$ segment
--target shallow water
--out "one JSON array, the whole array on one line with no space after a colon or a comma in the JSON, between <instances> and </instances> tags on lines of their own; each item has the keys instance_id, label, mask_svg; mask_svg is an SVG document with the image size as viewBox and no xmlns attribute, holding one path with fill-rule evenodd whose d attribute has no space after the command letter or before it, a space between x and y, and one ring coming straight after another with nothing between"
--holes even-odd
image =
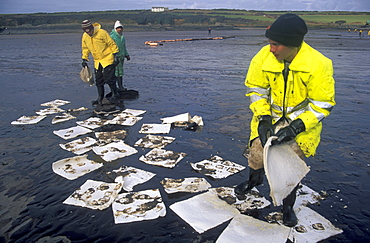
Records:
<instances>
[{"instance_id":1,"label":"shallow water","mask_svg":"<svg viewBox=\"0 0 370 243\"><path fill-rule=\"evenodd\" d=\"M84 106L92 109L76 114L79 120L84 120L93 115L91 101L96 99L96 88L88 86L79 79L80 63L80 34L0 36L1 90L1 115L0 126L2 152L0 159L0 211L0 242L34 242L44 237L64 236L74 242L214 242L228 223L199 234L167 207L173 203L189 198L194 195L183 193L167 196L159 182L165 177L178 178L203 175L193 171L188 163L197 162L217 154L223 158L243 165L248 165L242 153L248 140L251 114L248 108L249 103L245 95L244 78L251 58L266 42L263 30L221 31L214 30L212 36L236 36L228 39L221 40L166 43L162 46L152 47L143 44L149 40L207 37L207 32L130 32L125 34L131 61L125 63L125 86L140 91L139 99L123 101L126 108L147 110L142 120L132 127L127 127L126 143L132 145L144 135L138 133L142 123L160 123L160 118L187 112L204 117L205 126L201 131L195 132L172 129L169 135L177 138L167 149L188 154L174 169L158 167L139 162L138 158L149 150L139 149L137 154L105 164L102 168L70 182L54 173L50 167L54 161L73 156L70 152L62 150L57 144L66 142L51 132L76 125L74 120L52 125L50 116L36 125L14 126L9 123L23 115L28 116L42 108L39 104L56 99L68 100L73 103L60 107L66 109ZM330 116L325 120L321 143L315 157L306 160L312 170L302 182L316 191L326 191L330 196L319 204L309 206L345 232L325 242L365 242L370 240L369 225L370 210L369 177L370 156L369 149L369 94L370 38L343 31L312 30L307 36L306 42L334 61L337 105ZM167 216L154 220L115 225L111 209L101 211L61 204L68 196L88 179L112 181L106 173L123 165L128 165L158 174L151 181L134 187L134 191L159 188L167 208ZM247 169L239 173L222 180L206 179L214 186L234 186L246 177ZM258 187L264 195L268 196L268 185ZM88 158L99 159L91 151ZM262 218L262 213L257 213L256 217Z\"/></svg>"}]
</instances>

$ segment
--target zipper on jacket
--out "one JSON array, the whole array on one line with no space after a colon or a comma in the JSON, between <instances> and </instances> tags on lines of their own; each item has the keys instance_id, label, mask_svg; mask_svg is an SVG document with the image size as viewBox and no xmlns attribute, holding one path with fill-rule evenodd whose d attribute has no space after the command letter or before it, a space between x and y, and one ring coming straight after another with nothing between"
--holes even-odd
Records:
<instances>
[{"instance_id":1,"label":"zipper on jacket","mask_svg":"<svg viewBox=\"0 0 370 243\"><path fill-rule=\"evenodd\" d=\"M284 79L284 87L283 104L283 115L284 119L288 120L286 116L286 97L287 87L287 83L289 71L289 67L290 63L284 60L284 68L282 72Z\"/></svg>"}]
</instances>

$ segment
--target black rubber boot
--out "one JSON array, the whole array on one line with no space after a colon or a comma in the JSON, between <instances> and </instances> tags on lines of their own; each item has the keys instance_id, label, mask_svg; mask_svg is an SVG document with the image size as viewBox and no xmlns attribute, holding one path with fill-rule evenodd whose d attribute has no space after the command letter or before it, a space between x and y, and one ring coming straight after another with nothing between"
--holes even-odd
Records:
<instances>
[{"instance_id":1,"label":"black rubber boot","mask_svg":"<svg viewBox=\"0 0 370 243\"><path fill-rule=\"evenodd\" d=\"M116 103L118 100L119 95L117 87L115 83L113 84L109 84L109 86L111 90L112 95L110 99L111 104L112 103Z\"/></svg>"},{"instance_id":2,"label":"black rubber boot","mask_svg":"<svg viewBox=\"0 0 370 243\"><path fill-rule=\"evenodd\" d=\"M234 191L239 200L242 200L246 198L246 194L251 191L252 188L256 186L261 185L263 181L264 171L264 169L263 168L256 170L249 168L249 178L248 180L241 183L235 187Z\"/></svg>"},{"instance_id":3,"label":"black rubber boot","mask_svg":"<svg viewBox=\"0 0 370 243\"><path fill-rule=\"evenodd\" d=\"M117 77L118 92L119 91L125 91L126 90L123 86L123 76L121 77Z\"/></svg>"},{"instance_id":4,"label":"black rubber boot","mask_svg":"<svg viewBox=\"0 0 370 243\"><path fill-rule=\"evenodd\" d=\"M296 198L296 193L299 187L299 185L293 189L293 191L284 199L283 200L283 223L284 225L289 227L293 227L297 224L298 220L296 216L293 208Z\"/></svg>"},{"instance_id":5,"label":"black rubber boot","mask_svg":"<svg viewBox=\"0 0 370 243\"><path fill-rule=\"evenodd\" d=\"M103 97L104 99L104 95L105 89L104 91L104 86L97 86L98 95L98 99L95 101L93 101L93 104L102 105Z\"/></svg>"}]
</instances>

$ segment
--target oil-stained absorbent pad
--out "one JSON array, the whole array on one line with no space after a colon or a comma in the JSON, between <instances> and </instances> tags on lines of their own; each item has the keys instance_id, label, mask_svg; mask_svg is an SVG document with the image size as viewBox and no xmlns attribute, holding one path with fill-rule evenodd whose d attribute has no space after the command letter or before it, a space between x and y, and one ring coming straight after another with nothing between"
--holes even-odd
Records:
<instances>
[{"instance_id":1,"label":"oil-stained absorbent pad","mask_svg":"<svg viewBox=\"0 0 370 243\"><path fill-rule=\"evenodd\" d=\"M154 134L166 134L170 132L171 124L143 124L139 132L139 133Z\"/></svg>"},{"instance_id":2,"label":"oil-stained absorbent pad","mask_svg":"<svg viewBox=\"0 0 370 243\"><path fill-rule=\"evenodd\" d=\"M166 214L166 208L161 197L160 193L158 189L152 189L138 192L134 192L126 193L119 194L112 205L112 207L114 218L116 224L155 219L159 217L164 217Z\"/></svg>"},{"instance_id":3,"label":"oil-stained absorbent pad","mask_svg":"<svg viewBox=\"0 0 370 243\"><path fill-rule=\"evenodd\" d=\"M124 130L115 130L117 131L105 132L96 132L95 135L98 139L100 143L108 144L109 143L114 142L118 142L124 140L125 136L126 138L127 132Z\"/></svg>"},{"instance_id":4,"label":"oil-stained absorbent pad","mask_svg":"<svg viewBox=\"0 0 370 243\"><path fill-rule=\"evenodd\" d=\"M54 131L52 132L56 135L62 138L67 140L68 139L74 138L78 136L86 134L91 132L93 131L89 129L84 127L78 126L74 126L76 127L73 127L65 129Z\"/></svg>"},{"instance_id":5,"label":"oil-stained absorbent pad","mask_svg":"<svg viewBox=\"0 0 370 243\"><path fill-rule=\"evenodd\" d=\"M124 186L121 188L129 192L133 190L133 187L139 184L145 183L145 182L150 180L151 178L155 176L155 174L147 171L128 166L123 166L118 169L108 173L106 174L113 174L116 176L115 181L116 183L120 183Z\"/></svg>"},{"instance_id":6,"label":"oil-stained absorbent pad","mask_svg":"<svg viewBox=\"0 0 370 243\"><path fill-rule=\"evenodd\" d=\"M266 174L270 187L270 196L272 197L274 205L278 206L282 204L282 200L287 197L290 193L298 184L310 170L306 164L292 149L289 144L284 144L271 146L271 141L277 137L270 137L266 143L264 150L264 167Z\"/></svg>"},{"instance_id":7,"label":"oil-stained absorbent pad","mask_svg":"<svg viewBox=\"0 0 370 243\"><path fill-rule=\"evenodd\" d=\"M165 178L161 181L159 182L163 185L164 189L168 194L180 192L188 192L193 193L203 191L205 191L211 188L211 184L209 184L205 178L201 178L192 177L188 178L180 179Z\"/></svg>"},{"instance_id":8,"label":"oil-stained absorbent pad","mask_svg":"<svg viewBox=\"0 0 370 243\"><path fill-rule=\"evenodd\" d=\"M64 113L61 115L55 116L52 120L52 124L54 124L66 121L77 118L68 113Z\"/></svg>"},{"instance_id":9,"label":"oil-stained absorbent pad","mask_svg":"<svg viewBox=\"0 0 370 243\"><path fill-rule=\"evenodd\" d=\"M191 117L189 113L183 113L185 114L180 114L175 116L163 118L161 118L162 122L162 123L166 124L170 124L174 123L176 125L185 125L190 122Z\"/></svg>"},{"instance_id":10,"label":"oil-stained absorbent pad","mask_svg":"<svg viewBox=\"0 0 370 243\"><path fill-rule=\"evenodd\" d=\"M132 126L136 124L136 123L142 119L142 117L131 116L127 116L119 115L119 113L116 117L111 120L106 121L105 124L105 125L112 124L128 126Z\"/></svg>"},{"instance_id":11,"label":"oil-stained absorbent pad","mask_svg":"<svg viewBox=\"0 0 370 243\"><path fill-rule=\"evenodd\" d=\"M144 137L138 140L134 145L135 146L147 148L162 148L167 145L173 142L176 139L173 137L165 136L161 136L148 134Z\"/></svg>"},{"instance_id":12,"label":"oil-stained absorbent pad","mask_svg":"<svg viewBox=\"0 0 370 243\"><path fill-rule=\"evenodd\" d=\"M46 106L55 107L60 106L71 103L70 101L60 100L61 99L58 99L44 103L41 104L41 106Z\"/></svg>"},{"instance_id":13,"label":"oil-stained absorbent pad","mask_svg":"<svg viewBox=\"0 0 370 243\"><path fill-rule=\"evenodd\" d=\"M253 218L252 216L242 215L244 214L239 214L232 219L230 223L221 234L215 243L243 242L277 242L285 243L289 235L290 228L276 224L271 224L261 220Z\"/></svg>"},{"instance_id":14,"label":"oil-stained absorbent pad","mask_svg":"<svg viewBox=\"0 0 370 243\"><path fill-rule=\"evenodd\" d=\"M108 162L134 154L138 152L135 148L131 147L122 141L118 142L114 142L103 146L97 146L93 148L93 151L98 155L102 157L102 159Z\"/></svg>"},{"instance_id":15,"label":"oil-stained absorbent pad","mask_svg":"<svg viewBox=\"0 0 370 243\"><path fill-rule=\"evenodd\" d=\"M53 163L52 166L53 171L57 174L70 180L73 180L93 171L103 166L103 164L102 163L98 163L92 160L87 159L88 155L84 155L82 156L77 156L60 160Z\"/></svg>"},{"instance_id":16,"label":"oil-stained absorbent pad","mask_svg":"<svg viewBox=\"0 0 370 243\"><path fill-rule=\"evenodd\" d=\"M200 234L225 222L230 219L239 214L239 212L236 208L224 201L219 198L218 195L212 192L206 192L183 201L177 202L171 205L170 208L172 210Z\"/></svg>"},{"instance_id":17,"label":"oil-stained absorbent pad","mask_svg":"<svg viewBox=\"0 0 370 243\"><path fill-rule=\"evenodd\" d=\"M303 185L297 190L297 195L295 203L295 207L305 206L309 204L314 204L324 199L319 193L313 190L307 186Z\"/></svg>"},{"instance_id":18,"label":"oil-stained absorbent pad","mask_svg":"<svg viewBox=\"0 0 370 243\"><path fill-rule=\"evenodd\" d=\"M91 129L99 128L105 124L106 120L102 120L101 118L95 117L91 117L84 121L77 121L76 123L81 126Z\"/></svg>"},{"instance_id":19,"label":"oil-stained absorbent pad","mask_svg":"<svg viewBox=\"0 0 370 243\"><path fill-rule=\"evenodd\" d=\"M308 242L319 242L323 240L343 232L342 230L337 228L329 221L316 212L311 209L307 207L302 206L294 210L298 219L298 224L294 228L289 238L295 242L299 243Z\"/></svg>"},{"instance_id":20,"label":"oil-stained absorbent pad","mask_svg":"<svg viewBox=\"0 0 370 243\"><path fill-rule=\"evenodd\" d=\"M41 115L48 115L57 113L62 112L64 112L64 110L58 107L50 107L48 108L37 111L36 110L36 114Z\"/></svg>"},{"instance_id":21,"label":"oil-stained absorbent pad","mask_svg":"<svg viewBox=\"0 0 370 243\"><path fill-rule=\"evenodd\" d=\"M41 115L43 116L23 116L19 118L15 121L12 121L11 124L14 125L22 125L31 124L35 124L44 119L47 116Z\"/></svg>"},{"instance_id":22,"label":"oil-stained absorbent pad","mask_svg":"<svg viewBox=\"0 0 370 243\"><path fill-rule=\"evenodd\" d=\"M72 195L67 198L63 203L66 204L84 207L92 209L96 209L103 210L107 208L111 205L118 194L121 190L123 184L117 183L108 183L100 181L87 180L81 187L74 191Z\"/></svg>"},{"instance_id":23,"label":"oil-stained absorbent pad","mask_svg":"<svg viewBox=\"0 0 370 243\"><path fill-rule=\"evenodd\" d=\"M237 208L240 212L245 213L249 210L256 209L261 209L266 207L270 205L271 204L267 199L260 195L260 194L256 188L253 188L250 192L246 194L246 198L243 200L239 200L236 196L234 190L234 188L226 187L221 187L217 188L212 188L208 190L211 191L215 193L219 196L219 198L227 202Z\"/></svg>"},{"instance_id":24,"label":"oil-stained absorbent pad","mask_svg":"<svg viewBox=\"0 0 370 243\"><path fill-rule=\"evenodd\" d=\"M170 168L172 168L186 156L186 153L180 153L162 149L158 148L154 148L154 149L150 151L145 155L143 155L138 159L148 164L160 166Z\"/></svg>"},{"instance_id":25,"label":"oil-stained absorbent pad","mask_svg":"<svg viewBox=\"0 0 370 243\"><path fill-rule=\"evenodd\" d=\"M213 156L212 158L208 159L195 163L190 163L193 169L202 173L205 175L210 176L216 179L226 178L227 177L231 175L239 172L244 169L245 169L245 167L230 161L226 160L225 160L219 156Z\"/></svg>"},{"instance_id":26,"label":"oil-stained absorbent pad","mask_svg":"<svg viewBox=\"0 0 370 243\"><path fill-rule=\"evenodd\" d=\"M92 148L97 142L96 140L90 137L83 137L85 138L78 139L65 144L59 144L61 148L79 155L83 154L91 150Z\"/></svg>"},{"instance_id":27,"label":"oil-stained absorbent pad","mask_svg":"<svg viewBox=\"0 0 370 243\"><path fill-rule=\"evenodd\" d=\"M123 113L125 113L129 114L133 116L138 116L143 114L147 111L145 110L140 110L130 109L128 108L124 110Z\"/></svg>"}]
</instances>

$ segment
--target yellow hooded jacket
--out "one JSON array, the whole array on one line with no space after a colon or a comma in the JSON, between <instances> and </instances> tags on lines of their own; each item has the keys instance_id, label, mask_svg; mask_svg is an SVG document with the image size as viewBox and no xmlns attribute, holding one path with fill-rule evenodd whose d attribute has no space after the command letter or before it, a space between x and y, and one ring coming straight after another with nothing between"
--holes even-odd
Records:
<instances>
[{"instance_id":1,"label":"yellow hooded jacket","mask_svg":"<svg viewBox=\"0 0 370 243\"><path fill-rule=\"evenodd\" d=\"M247 88L246 96L249 96L251 101L250 108L254 114L251 123L251 129L250 142L258 136L258 126L259 120L262 115L271 115L275 124L283 115L290 122L296 119L301 119L305 125L306 131L297 135L295 139L298 144L306 156L313 156L320 141L320 136L322 128L322 120L329 115L332 109L335 105L335 82L333 78L333 70L332 61L324 56L304 42L299 51L289 66L289 72L286 85L283 77L284 61L279 61L270 51L269 45L262 48L254 57L251 61L250 66L245 81Z\"/></svg>"},{"instance_id":2,"label":"yellow hooded jacket","mask_svg":"<svg viewBox=\"0 0 370 243\"><path fill-rule=\"evenodd\" d=\"M98 69L100 63L103 68L114 63L114 54L119 52L118 48L114 41L110 36L107 31L101 29L101 25L97 23L94 23L94 32L92 36L90 36L86 33L83 33L82 38L82 59L88 60L89 54L91 53L94 59L94 65L95 69Z\"/></svg>"}]
</instances>

